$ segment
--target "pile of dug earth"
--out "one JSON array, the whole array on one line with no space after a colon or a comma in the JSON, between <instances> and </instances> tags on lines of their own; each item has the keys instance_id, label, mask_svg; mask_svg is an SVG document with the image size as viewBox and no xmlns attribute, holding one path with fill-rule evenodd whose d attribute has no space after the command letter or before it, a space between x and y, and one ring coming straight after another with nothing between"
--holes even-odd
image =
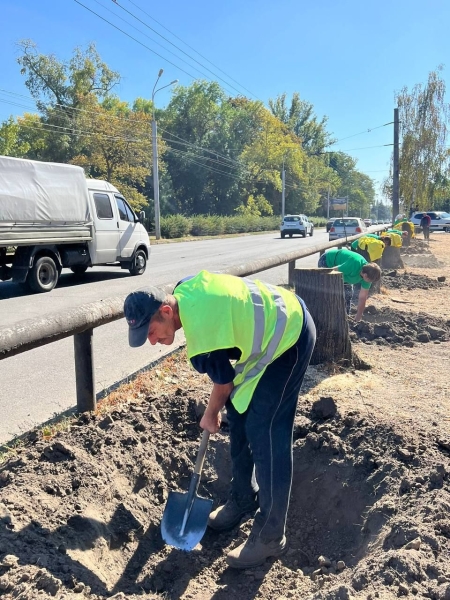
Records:
<instances>
[{"instance_id":1,"label":"pile of dug earth","mask_svg":"<svg viewBox=\"0 0 450 600\"><path fill-rule=\"evenodd\" d=\"M242 572L226 567L225 554L249 535L251 521L244 520L234 530L219 534L208 530L200 545L191 552L183 552L164 545L158 528L169 490L187 488L199 439L198 402L203 390L179 387L172 395L143 394L132 403L122 405L106 415L85 414L49 441L35 434L0 467L0 595L6 599L34 600L41 598L111 598L126 600L142 598L220 600L281 599L335 600L389 598L408 595L443 600L450 600L450 439L436 439L429 431L418 429L403 437L387 424L362 418L356 411L340 415L332 398L321 398L313 403L302 399L294 429L294 475L288 523L289 551L280 560L268 560L262 567ZM199 493L218 504L226 499L230 476L227 425L212 438Z\"/></svg>"},{"instance_id":2,"label":"pile of dug earth","mask_svg":"<svg viewBox=\"0 0 450 600\"><path fill-rule=\"evenodd\" d=\"M436 268L442 265L442 264L434 255L431 251L428 243L417 239L413 239L411 245L408 247L401 248L401 256L404 264L411 267Z\"/></svg>"},{"instance_id":3,"label":"pile of dug earth","mask_svg":"<svg viewBox=\"0 0 450 600\"><path fill-rule=\"evenodd\" d=\"M411 347L418 343L427 343L432 342L437 344L450 340L450 321L424 314L404 313L394 309L386 307L378 308L372 305L365 310L363 320L352 324L350 337L354 341L359 340L366 343L373 343L379 345L402 346Z\"/></svg>"}]
</instances>

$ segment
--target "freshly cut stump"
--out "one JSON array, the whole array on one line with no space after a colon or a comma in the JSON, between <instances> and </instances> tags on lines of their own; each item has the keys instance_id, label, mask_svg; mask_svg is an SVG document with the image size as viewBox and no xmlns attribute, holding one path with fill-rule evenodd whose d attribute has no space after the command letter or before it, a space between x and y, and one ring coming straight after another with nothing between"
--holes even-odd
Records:
<instances>
[{"instance_id":1,"label":"freshly cut stump","mask_svg":"<svg viewBox=\"0 0 450 600\"><path fill-rule=\"evenodd\" d=\"M317 331L317 340L311 361L312 365L329 362L344 363L352 361L352 352L345 303L342 273L331 269L295 269L293 279L296 293L303 299L315 323Z\"/></svg>"}]
</instances>

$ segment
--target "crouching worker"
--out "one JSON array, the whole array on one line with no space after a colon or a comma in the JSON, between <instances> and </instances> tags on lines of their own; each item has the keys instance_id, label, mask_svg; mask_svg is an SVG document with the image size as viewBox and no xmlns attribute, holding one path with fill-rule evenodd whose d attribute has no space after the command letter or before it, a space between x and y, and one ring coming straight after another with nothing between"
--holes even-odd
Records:
<instances>
[{"instance_id":1,"label":"crouching worker","mask_svg":"<svg viewBox=\"0 0 450 600\"><path fill-rule=\"evenodd\" d=\"M229 529L238 524L244 515L256 511L252 531L247 541L230 552L226 559L230 566L243 569L259 566L268 558L283 555L287 549L285 528L292 478L292 433L299 392L315 343L315 327L303 301L290 291L258 281L201 271L198 275L182 280L168 296L156 287L134 292L126 298L124 310L129 327L129 342L132 347L142 346L147 339L153 344L172 344L176 330L184 329L189 360L197 371L208 374L213 384L208 404L200 423L202 428L214 434L220 429L222 407L226 407L229 425L232 472L231 489L227 503L211 513L208 525L218 531Z\"/></svg>"},{"instance_id":2,"label":"crouching worker","mask_svg":"<svg viewBox=\"0 0 450 600\"><path fill-rule=\"evenodd\" d=\"M359 254L365 258L367 262L377 262L381 259L385 246L390 244L391 241L389 237L381 237L375 234L367 234L361 237L351 243L351 250Z\"/></svg>"},{"instance_id":3,"label":"crouching worker","mask_svg":"<svg viewBox=\"0 0 450 600\"><path fill-rule=\"evenodd\" d=\"M347 314L349 314L352 306L353 286L360 285L357 308L355 318L356 322L361 320L370 289L372 283L379 281L381 277L381 270L378 264L369 262L357 253L347 249L343 249L333 248L322 255L319 260L318 265L319 268L335 268L342 273L344 282L344 291Z\"/></svg>"}]
</instances>

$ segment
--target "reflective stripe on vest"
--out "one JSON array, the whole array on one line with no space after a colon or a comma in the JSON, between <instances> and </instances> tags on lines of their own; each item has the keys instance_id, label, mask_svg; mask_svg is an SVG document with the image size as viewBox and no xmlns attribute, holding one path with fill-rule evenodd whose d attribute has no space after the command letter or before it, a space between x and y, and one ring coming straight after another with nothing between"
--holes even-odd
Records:
<instances>
[{"instance_id":1,"label":"reflective stripe on vest","mask_svg":"<svg viewBox=\"0 0 450 600\"><path fill-rule=\"evenodd\" d=\"M277 316L275 330L265 352L262 351L262 347L265 330L265 320L263 299L259 288L250 280L244 278L241 280L245 283L249 290L254 308L254 332L251 353L245 362L239 363L235 366L235 372L237 376L243 373L248 365L256 360L256 364L245 374L244 378L232 392L231 397L232 399L241 384L257 375L273 360L278 347L285 331L287 320L287 310L284 300L275 287L269 284L264 285L270 291L277 310Z\"/></svg>"}]
</instances>

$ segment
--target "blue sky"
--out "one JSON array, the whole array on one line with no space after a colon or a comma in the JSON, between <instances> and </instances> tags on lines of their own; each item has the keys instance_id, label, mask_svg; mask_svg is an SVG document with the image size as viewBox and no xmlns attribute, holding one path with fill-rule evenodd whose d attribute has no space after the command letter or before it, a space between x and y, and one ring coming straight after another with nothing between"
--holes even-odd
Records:
<instances>
[{"instance_id":1,"label":"blue sky","mask_svg":"<svg viewBox=\"0 0 450 600\"><path fill-rule=\"evenodd\" d=\"M94 41L103 59L123 76L117 92L122 99L131 101L138 96L149 97L159 69L164 68L161 84L177 79L184 85L194 80L180 69L204 79L194 66L216 79L205 67L210 69L229 82L228 91L238 93L231 86L248 95L244 87L265 103L280 93L298 91L303 98L313 103L318 116L327 115L329 129L340 142L333 147L347 152L358 160L358 168L376 180L376 186L387 175L392 148L381 145L392 143L392 125L366 132L393 119L394 93L403 87L426 82L429 71L444 63L443 77L448 83L449 71L445 66L450 49L450 3L446 0L323 0L228 0L219 4L210 0L151 2L144 0L118 0L119 4L140 18L204 65L200 66L116 6L112 0L79 0L84 4L113 22L178 66L171 65L95 16L73 0L2 0L0 30L0 88L28 95L17 62L17 40L27 38L34 40L42 53L53 53L60 59L70 59L73 48ZM239 83L233 81L136 8L141 8ZM0 121L25 109L2 102L9 97L0 93ZM158 103L163 106L170 98L164 89L158 96ZM125 19L153 38L149 39L120 20ZM168 52L165 47L189 62L190 67ZM10 97L15 102L25 101Z\"/></svg>"}]
</instances>

